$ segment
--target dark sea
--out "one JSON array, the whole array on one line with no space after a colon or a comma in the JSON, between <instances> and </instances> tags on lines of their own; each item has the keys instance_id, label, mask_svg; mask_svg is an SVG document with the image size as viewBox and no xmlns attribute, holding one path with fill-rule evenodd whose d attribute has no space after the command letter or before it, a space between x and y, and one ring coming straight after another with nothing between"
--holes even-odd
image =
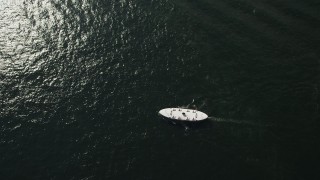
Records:
<instances>
[{"instance_id":1,"label":"dark sea","mask_svg":"<svg viewBox=\"0 0 320 180\"><path fill-rule=\"evenodd\" d=\"M320 0L275 0L271 1L237 0L22 0L0 0L0 180L9 180L159 180L320 180L320 173L320 96ZM205 122L189 124L172 122L158 115L158 111L165 107L194 107L210 116Z\"/></svg>"}]
</instances>

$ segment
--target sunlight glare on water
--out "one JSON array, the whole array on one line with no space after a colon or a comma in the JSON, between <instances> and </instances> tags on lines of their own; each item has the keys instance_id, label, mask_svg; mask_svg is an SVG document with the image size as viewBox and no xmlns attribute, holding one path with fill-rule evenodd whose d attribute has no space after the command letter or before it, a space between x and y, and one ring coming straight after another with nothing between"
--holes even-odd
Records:
<instances>
[{"instance_id":1,"label":"sunlight glare on water","mask_svg":"<svg viewBox=\"0 0 320 180\"><path fill-rule=\"evenodd\" d=\"M319 110L319 59L320 19L316 3L294 0L290 2L274 1L255 2L248 0L209 1L155 0L150 1L136 0L0 0L0 174L3 179L195 179L311 179L317 175L313 165L314 155L320 151L317 147ZM182 124L166 120L157 114L160 109L182 107L187 105L208 114L211 118L198 124Z\"/></svg>"}]
</instances>

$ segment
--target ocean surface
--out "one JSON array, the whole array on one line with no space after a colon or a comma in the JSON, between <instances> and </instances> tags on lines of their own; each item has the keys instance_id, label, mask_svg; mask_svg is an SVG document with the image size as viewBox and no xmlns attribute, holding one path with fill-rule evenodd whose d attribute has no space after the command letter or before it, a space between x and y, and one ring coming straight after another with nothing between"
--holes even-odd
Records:
<instances>
[{"instance_id":1,"label":"ocean surface","mask_svg":"<svg viewBox=\"0 0 320 180\"><path fill-rule=\"evenodd\" d=\"M53 179L92 180L96 179L143 180L210 180L313 180L319 179L320 97L320 0L275 0L271 1L237 0L63 0L0 0L0 180ZM202 123L196 124L173 123L158 115L158 111L164 107L195 107L211 117Z\"/></svg>"}]
</instances>

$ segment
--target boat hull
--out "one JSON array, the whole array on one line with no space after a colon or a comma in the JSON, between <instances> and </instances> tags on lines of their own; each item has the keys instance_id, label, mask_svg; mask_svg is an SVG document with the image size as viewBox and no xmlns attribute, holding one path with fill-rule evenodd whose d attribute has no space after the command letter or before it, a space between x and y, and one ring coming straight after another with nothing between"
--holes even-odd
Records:
<instances>
[{"instance_id":1,"label":"boat hull","mask_svg":"<svg viewBox=\"0 0 320 180\"><path fill-rule=\"evenodd\" d=\"M159 111L159 114L167 118L179 121L195 122L202 121L208 118L208 115L200 111L195 110L191 109L179 108L166 108Z\"/></svg>"}]
</instances>

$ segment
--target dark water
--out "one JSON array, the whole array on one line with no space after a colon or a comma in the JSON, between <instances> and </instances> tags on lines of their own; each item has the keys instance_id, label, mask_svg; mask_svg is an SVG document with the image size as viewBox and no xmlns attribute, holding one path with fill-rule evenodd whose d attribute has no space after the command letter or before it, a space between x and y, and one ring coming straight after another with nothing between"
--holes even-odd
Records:
<instances>
[{"instance_id":1,"label":"dark water","mask_svg":"<svg viewBox=\"0 0 320 180\"><path fill-rule=\"evenodd\" d=\"M319 179L319 134L320 16L320 5L319 1L277 0L273 1L229 0L153 0L149 1L113 0L0 0L0 175L1 179L167 179L263 179L267 180L276 179ZM210 120L196 126L173 125L157 115L157 111L163 108L187 105L191 103L211 116Z\"/></svg>"}]
</instances>

